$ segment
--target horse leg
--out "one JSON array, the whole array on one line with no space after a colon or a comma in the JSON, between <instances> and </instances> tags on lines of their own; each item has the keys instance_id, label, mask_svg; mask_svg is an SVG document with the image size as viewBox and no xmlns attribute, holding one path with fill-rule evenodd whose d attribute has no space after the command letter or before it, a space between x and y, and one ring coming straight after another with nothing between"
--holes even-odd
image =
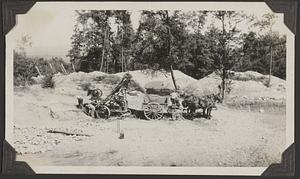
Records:
<instances>
[{"instance_id":1,"label":"horse leg","mask_svg":"<svg viewBox=\"0 0 300 179\"><path fill-rule=\"evenodd\" d=\"M206 118L207 117L206 114L206 108L204 107L202 108L203 112L202 110L202 115Z\"/></svg>"},{"instance_id":2,"label":"horse leg","mask_svg":"<svg viewBox=\"0 0 300 179\"><path fill-rule=\"evenodd\" d=\"M209 107L207 110L207 119L211 119L211 113L212 107Z\"/></svg>"},{"instance_id":3,"label":"horse leg","mask_svg":"<svg viewBox=\"0 0 300 179\"><path fill-rule=\"evenodd\" d=\"M190 110L190 115L192 121L195 115L196 109L195 107L191 107Z\"/></svg>"},{"instance_id":4,"label":"horse leg","mask_svg":"<svg viewBox=\"0 0 300 179\"><path fill-rule=\"evenodd\" d=\"M188 106L187 111L188 119L191 120L193 120L191 110Z\"/></svg>"}]
</instances>

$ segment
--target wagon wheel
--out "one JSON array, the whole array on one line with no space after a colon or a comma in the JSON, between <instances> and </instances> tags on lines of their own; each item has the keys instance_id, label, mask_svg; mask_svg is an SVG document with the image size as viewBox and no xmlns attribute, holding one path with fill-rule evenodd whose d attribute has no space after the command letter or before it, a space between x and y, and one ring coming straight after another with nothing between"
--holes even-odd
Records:
<instances>
[{"instance_id":1,"label":"wagon wheel","mask_svg":"<svg viewBox=\"0 0 300 179\"><path fill-rule=\"evenodd\" d=\"M171 112L172 118L172 120L176 120L183 119L183 109L175 109L175 110Z\"/></svg>"},{"instance_id":2,"label":"wagon wheel","mask_svg":"<svg viewBox=\"0 0 300 179\"><path fill-rule=\"evenodd\" d=\"M99 99L103 94L103 91L101 89L97 89Z\"/></svg>"},{"instance_id":3,"label":"wagon wheel","mask_svg":"<svg viewBox=\"0 0 300 179\"><path fill-rule=\"evenodd\" d=\"M103 118L107 119L109 118L111 114L110 110L107 106L103 105L99 106L98 106L95 111L96 116L95 114L95 116L98 118Z\"/></svg>"},{"instance_id":4,"label":"wagon wheel","mask_svg":"<svg viewBox=\"0 0 300 179\"><path fill-rule=\"evenodd\" d=\"M161 105L157 103L153 102L151 102L145 106L144 110L144 114L147 119L150 120L152 119L157 120L161 119L163 116L163 109Z\"/></svg>"}]
</instances>

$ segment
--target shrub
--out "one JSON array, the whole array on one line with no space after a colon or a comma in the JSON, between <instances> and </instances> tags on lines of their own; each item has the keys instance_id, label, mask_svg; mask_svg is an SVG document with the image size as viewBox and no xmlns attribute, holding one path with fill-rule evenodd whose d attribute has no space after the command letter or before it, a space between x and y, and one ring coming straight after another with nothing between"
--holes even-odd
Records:
<instances>
[{"instance_id":1,"label":"shrub","mask_svg":"<svg viewBox=\"0 0 300 179\"><path fill-rule=\"evenodd\" d=\"M42 88L54 88L55 87L55 83L53 79L53 75L48 75L44 77L41 86L42 84Z\"/></svg>"},{"instance_id":2,"label":"shrub","mask_svg":"<svg viewBox=\"0 0 300 179\"><path fill-rule=\"evenodd\" d=\"M102 81L100 82L107 84L112 84L110 85L115 84L116 84L120 82L121 80L122 79L118 76L114 75L107 75L103 76L99 76L94 79L96 81Z\"/></svg>"},{"instance_id":3,"label":"shrub","mask_svg":"<svg viewBox=\"0 0 300 179\"><path fill-rule=\"evenodd\" d=\"M102 76L99 76L94 79L96 81L101 81L106 78L106 75Z\"/></svg>"},{"instance_id":4,"label":"shrub","mask_svg":"<svg viewBox=\"0 0 300 179\"><path fill-rule=\"evenodd\" d=\"M61 68L61 64L63 64L66 69L66 71L71 72L72 70L71 64L67 63L61 58L53 58L49 60L43 58L29 57L24 54L14 51L14 61L13 65L14 65L13 69L14 73L14 85L17 86L23 86L30 85L35 81L31 81L32 77L38 77L39 75L35 67L37 66L39 69L42 75L48 76L52 76L55 73L62 72ZM50 65L51 63L52 68L51 70Z\"/></svg>"},{"instance_id":5,"label":"shrub","mask_svg":"<svg viewBox=\"0 0 300 179\"><path fill-rule=\"evenodd\" d=\"M13 72L14 78L14 85L17 86L24 86L32 84L30 78L33 76L37 76L38 74L35 68L35 63L33 59L29 58L28 59L25 55L14 52L14 68Z\"/></svg>"},{"instance_id":6,"label":"shrub","mask_svg":"<svg viewBox=\"0 0 300 179\"><path fill-rule=\"evenodd\" d=\"M87 82L80 84L80 87L85 91L89 90L91 87L92 86L90 82Z\"/></svg>"}]
</instances>

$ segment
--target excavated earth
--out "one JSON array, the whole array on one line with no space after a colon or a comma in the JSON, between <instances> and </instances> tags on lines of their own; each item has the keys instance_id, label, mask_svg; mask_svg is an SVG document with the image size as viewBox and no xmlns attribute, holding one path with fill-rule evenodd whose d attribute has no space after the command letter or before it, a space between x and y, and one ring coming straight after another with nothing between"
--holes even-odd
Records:
<instances>
[{"instance_id":1,"label":"excavated earth","mask_svg":"<svg viewBox=\"0 0 300 179\"><path fill-rule=\"evenodd\" d=\"M161 120L145 120L139 116L131 115L123 116L113 116L107 120L92 118L84 114L81 110L76 108L78 96L84 97L84 101L88 100L85 90L89 87L101 88L104 97L109 94L125 73L111 75L98 72L86 73L81 72L65 75L58 74L54 76L55 89L44 89L38 84L26 87L14 89L14 141L13 145L18 154L16 159L27 161L30 165L41 166L52 165L122 166L239 166L243 167L264 166L280 162L282 152L285 148L286 117L285 110L285 81L272 76L271 87L266 87L265 76L254 72L238 72L233 80L231 93L227 95L226 103L217 105L217 110L212 111L212 119L197 118L193 120L183 119L172 121L167 116ZM129 89L128 96L129 105L131 109L141 110L141 105L145 97L143 93L149 82L158 81L167 88L171 88L171 76L161 72L153 73L147 73L139 71L132 71L133 81ZM199 96L208 93L216 92L216 87L220 80L214 73L200 80L193 79L179 71L175 71L176 82L180 88ZM118 139L120 130L124 133L124 139Z\"/></svg>"}]
</instances>

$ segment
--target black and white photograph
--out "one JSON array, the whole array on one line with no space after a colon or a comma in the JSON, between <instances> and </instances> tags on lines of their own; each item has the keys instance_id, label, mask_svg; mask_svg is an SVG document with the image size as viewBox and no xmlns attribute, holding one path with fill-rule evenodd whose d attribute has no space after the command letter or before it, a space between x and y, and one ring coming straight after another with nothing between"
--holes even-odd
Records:
<instances>
[{"instance_id":1,"label":"black and white photograph","mask_svg":"<svg viewBox=\"0 0 300 179\"><path fill-rule=\"evenodd\" d=\"M11 59L6 62L6 139L17 152L16 160L26 162L36 173L101 173L192 174L238 174L259 175L270 165L281 162L282 154L294 141L294 35L284 23L284 14L274 12L263 2L232 3L194 2L185 3L165 2L37 2L28 12L17 16L16 26L6 35L6 56Z\"/></svg>"}]
</instances>

